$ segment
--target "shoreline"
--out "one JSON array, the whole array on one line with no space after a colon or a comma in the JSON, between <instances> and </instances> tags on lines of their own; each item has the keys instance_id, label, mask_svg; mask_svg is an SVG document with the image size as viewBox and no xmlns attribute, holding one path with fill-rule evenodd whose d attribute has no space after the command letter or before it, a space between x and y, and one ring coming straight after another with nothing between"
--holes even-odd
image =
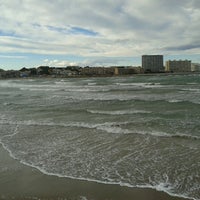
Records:
<instances>
[{"instance_id":1,"label":"shoreline","mask_svg":"<svg viewBox=\"0 0 200 200\"><path fill-rule=\"evenodd\" d=\"M180 75L196 75L200 74L200 72L196 72L198 71L194 72L171 72L153 73L137 73L131 74L113 75L89 75L73 75L69 76L55 75L39 75L23 77L12 77L2 78L0 75L0 80L13 80L18 79L16 80L31 79L52 79L65 79L88 78L101 78L114 77L112 78L121 77L126 77L143 76L159 76Z\"/></svg>"},{"instance_id":2,"label":"shoreline","mask_svg":"<svg viewBox=\"0 0 200 200\"><path fill-rule=\"evenodd\" d=\"M36 168L30 167L21 163L10 156L8 151L6 151L3 147L0 143L0 155L1 159L0 168L0 199L8 200L10 199L21 200L25 199L56 200L66 199L67 200L122 200L130 200L134 199L141 200L183 200L187 200L184 198L173 196L161 191L158 191L154 189L130 187L122 186L114 184L106 184L94 182L95 181L78 180L70 178L58 177L57 176L44 174Z\"/></svg>"}]
</instances>

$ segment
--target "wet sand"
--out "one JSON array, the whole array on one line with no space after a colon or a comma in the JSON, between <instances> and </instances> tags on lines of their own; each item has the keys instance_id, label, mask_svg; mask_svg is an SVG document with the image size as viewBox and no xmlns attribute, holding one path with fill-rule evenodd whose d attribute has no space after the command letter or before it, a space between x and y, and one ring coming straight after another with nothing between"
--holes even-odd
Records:
<instances>
[{"instance_id":1,"label":"wet sand","mask_svg":"<svg viewBox=\"0 0 200 200\"><path fill-rule=\"evenodd\" d=\"M24 165L10 157L7 151L3 149L2 145L0 145L0 199L5 200L13 199L16 200L34 199L35 200L101 200L183 200L183 198L173 197L169 196L168 194L151 189L144 189L123 187L118 185L109 185L86 181L75 180L67 178L61 178L54 176L45 175L38 170Z\"/></svg>"}]
</instances>

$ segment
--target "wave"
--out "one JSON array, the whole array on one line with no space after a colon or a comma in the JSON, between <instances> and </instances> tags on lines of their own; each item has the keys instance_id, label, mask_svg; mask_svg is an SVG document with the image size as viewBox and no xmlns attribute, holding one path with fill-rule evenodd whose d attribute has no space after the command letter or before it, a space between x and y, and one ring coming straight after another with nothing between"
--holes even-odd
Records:
<instances>
[{"instance_id":1,"label":"wave","mask_svg":"<svg viewBox=\"0 0 200 200\"><path fill-rule=\"evenodd\" d=\"M199 83L197 82L189 82L191 83L187 83L187 85L199 85Z\"/></svg>"},{"instance_id":2,"label":"wave","mask_svg":"<svg viewBox=\"0 0 200 200\"><path fill-rule=\"evenodd\" d=\"M95 129L105 131L109 133L121 133L127 134L125 133L130 133L132 132L126 129L122 129L120 126L128 123L126 122L118 122L120 123L112 122L108 122L97 124L93 124L81 122L73 122L63 123L45 122L37 122L32 120L24 121L15 121L17 122L11 121L2 120L1 119L0 124L14 125L19 126L19 125L28 126L54 126L69 127L86 128L91 129Z\"/></svg>"},{"instance_id":3,"label":"wave","mask_svg":"<svg viewBox=\"0 0 200 200\"><path fill-rule=\"evenodd\" d=\"M62 89L58 89L54 88L55 89L51 88L33 88L29 87L31 88L27 87L20 87L20 90L24 91L22 90L29 91L50 91L52 92L57 91Z\"/></svg>"},{"instance_id":4,"label":"wave","mask_svg":"<svg viewBox=\"0 0 200 200\"><path fill-rule=\"evenodd\" d=\"M14 104L10 102L9 102L4 102L3 105L5 106L9 106Z\"/></svg>"},{"instance_id":5,"label":"wave","mask_svg":"<svg viewBox=\"0 0 200 200\"><path fill-rule=\"evenodd\" d=\"M190 95L190 97L185 97L184 95L181 99L181 96L177 98L177 94L174 98L172 95L172 97L160 95L156 95L156 96L149 94L150 95L141 94L135 95L137 94L129 94L125 95L121 94L103 93L107 91L102 91L98 93L97 93L96 89L95 91L90 90L89 93L74 93L64 96L65 100L84 101L88 100L93 101L120 101L118 102L127 101L135 101L147 103L148 102L158 102L177 103L188 103L198 105L200 104L199 100L200 99L196 97L192 99ZM97 112L99 112L99 114L110 114L111 111L88 110L88 112L93 112L93 114L98 114ZM128 112L133 112L133 114L136 114L137 112L138 111L130 111ZM138 112L150 112L148 111L141 111L139 110ZM118 111L116 111L116 114L119 114Z\"/></svg>"},{"instance_id":6,"label":"wave","mask_svg":"<svg viewBox=\"0 0 200 200\"><path fill-rule=\"evenodd\" d=\"M53 86L45 87L47 86L42 87L44 86L38 87L29 87L23 86L25 87L19 87L20 90L29 91L57 91L74 92L84 92L82 93L87 92L106 92L110 91L110 89L102 87L97 87L89 86L85 87L81 86L62 86L64 85L60 86L56 85L57 86Z\"/></svg>"},{"instance_id":7,"label":"wave","mask_svg":"<svg viewBox=\"0 0 200 200\"><path fill-rule=\"evenodd\" d=\"M23 83L22 81L13 81L10 80L6 81L2 83L1 83L0 87L7 88L17 88L21 90L36 91L56 91L61 89L66 86L63 85L63 86L50 83L51 82L41 82L39 85L37 82L35 83L32 81L27 82Z\"/></svg>"},{"instance_id":8,"label":"wave","mask_svg":"<svg viewBox=\"0 0 200 200\"><path fill-rule=\"evenodd\" d=\"M172 103L176 103L185 102L183 100L171 99L172 100L167 100L167 102Z\"/></svg>"},{"instance_id":9,"label":"wave","mask_svg":"<svg viewBox=\"0 0 200 200\"><path fill-rule=\"evenodd\" d=\"M164 132L154 131L151 132L147 131L136 131L136 134L145 135L149 135L159 137L172 137L172 135L168 133Z\"/></svg>"},{"instance_id":10,"label":"wave","mask_svg":"<svg viewBox=\"0 0 200 200\"><path fill-rule=\"evenodd\" d=\"M93 86L97 84L98 83L92 82L88 83L89 86Z\"/></svg>"},{"instance_id":11,"label":"wave","mask_svg":"<svg viewBox=\"0 0 200 200\"><path fill-rule=\"evenodd\" d=\"M198 88L188 88L184 89L180 89L183 91L192 91L190 92L200 93L200 89Z\"/></svg>"},{"instance_id":12,"label":"wave","mask_svg":"<svg viewBox=\"0 0 200 200\"><path fill-rule=\"evenodd\" d=\"M152 131L142 131L134 129L135 130L124 128L122 128L122 126L127 125L133 123L131 122L108 122L96 124L81 122L56 123L52 122L37 122L32 120L24 121L9 121L2 119L1 118L0 123L1 124L10 125L14 125L18 128L20 125L27 126L51 126L56 127L54 126L66 127L83 128L94 129L107 132L107 133L118 134L130 134L147 135L155 137L175 138L180 139L185 139L200 140L200 136L194 135L190 135L178 133L176 134L171 134L166 132Z\"/></svg>"},{"instance_id":13,"label":"wave","mask_svg":"<svg viewBox=\"0 0 200 200\"><path fill-rule=\"evenodd\" d=\"M167 132L152 131L153 132L145 131L136 131L137 134L145 135L149 135L157 137L161 137L172 138L189 139L198 140L200 139L200 136L192 135L183 134L179 133L175 134L165 133Z\"/></svg>"},{"instance_id":14,"label":"wave","mask_svg":"<svg viewBox=\"0 0 200 200\"><path fill-rule=\"evenodd\" d=\"M192 135L182 134L173 134L175 135L171 135L171 137L178 138L191 139L199 140L200 138L199 136Z\"/></svg>"},{"instance_id":15,"label":"wave","mask_svg":"<svg viewBox=\"0 0 200 200\"><path fill-rule=\"evenodd\" d=\"M162 87L165 87L165 85L161 85L161 83L157 83L147 82L149 83L145 82L142 82L138 83L116 83L116 85L123 86L133 86L147 88L151 88L160 87L158 88Z\"/></svg>"},{"instance_id":16,"label":"wave","mask_svg":"<svg viewBox=\"0 0 200 200\"><path fill-rule=\"evenodd\" d=\"M0 114L0 120L6 120L7 119L5 114Z\"/></svg>"},{"instance_id":17,"label":"wave","mask_svg":"<svg viewBox=\"0 0 200 200\"><path fill-rule=\"evenodd\" d=\"M61 81L60 82L56 81L53 85L52 82L42 82L38 84L36 81L35 83L32 81L27 83L7 81L2 83L1 83L0 87L5 88L16 88L23 91L47 91L52 92L56 91L75 92L106 92L111 90L106 86L97 86L94 82L92 85L92 83L85 86L81 85L75 85L74 83Z\"/></svg>"},{"instance_id":18,"label":"wave","mask_svg":"<svg viewBox=\"0 0 200 200\"><path fill-rule=\"evenodd\" d=\"M150 111L140 110L117 110L113 111L97 110L87 110L87 112L94 114L98 114L113 115L123 115L138 114L146 114L151 113Z\"/></svg>"},{"instance_id":19,"label":"wave","mask_svg":"<svg viewBox=\"0 0 200 200\"><path fill-rule=\"evenodd\" d=\"M194 101L196 100L194 99L188 100L186 99L182 100L178 99L180 100L176 99L169 99L171 100L166 100L166 102L171 103L187 103L199 105L200 104L199 100Z\"/></svg>"}]
</instances>

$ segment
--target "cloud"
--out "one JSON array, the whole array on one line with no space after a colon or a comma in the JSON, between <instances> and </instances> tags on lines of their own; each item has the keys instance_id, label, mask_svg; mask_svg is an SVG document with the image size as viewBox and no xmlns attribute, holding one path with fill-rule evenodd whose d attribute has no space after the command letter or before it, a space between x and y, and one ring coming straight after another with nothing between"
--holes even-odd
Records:
<instances>
[{"instance_id":1,"label":"cloud","mask_svg":"<svg viewBox=\"0 0 200 200\"><path fill-rule=\"evenodd\" d=\"M65 60L55 60L57 59L53 60L46 59L43 61L43 65L46 65L52 67L60 67L73 66L77 66L81 64L76 62Z\"/></svg>"},{"instance_id":2,"label":"cloud","mask_svg":"<svg viewBox=\"0 0 200 200\"><path fill-rule=\"evenodd\" d=\"M70 33L71 32L73 34L81 34L89 36L96 36L99 34L97 32L87 29L79 27L71 27Z\"/></svg>"},{"instance_id":3,"label":"cloud","mask_svg":"<svg viewBox=\"0 0 200 200\"><path fill-rule=\"evenodd\" d=\"M165 50L170 51L182 51L194 49L199 49L200 48L200 44L187 44L185 45L175 46L171 46L164 48Z\"/></svg>"},{"instance_id":4,"label":"cloud","mask_svg":"<svg viewBox=\"0 0 200 200\"><path fill-rule=\"evenodd\" d=\"M0 52L15 52L39 54L54 55L76 55L84 57L94 57L94 60L98 63L97 57L106 58L109 64L109 58L137 56L138 55L150 53L183 53L187 50L188 53L194 53L194 48L196 51L200 50L200 46L194 44L194 40L198 44L200 44L199 34L200 8L199 0L156 0L152 1L146 0L101 0L78 0L74 1L66 0L61 0L53 2L49 0L45 0L41 1L37 0L7 0L1 2L0 7L1 12L0 21Z\"/></svg>"},{"instance_id":5,"label":"cloud","mask_svg":"<svg viewBox=\"0 0 200 200\"><path fill-rule=\"evenodd\" d=\"M65 27L61 27L49 26L50 25L46 26L50 31L52 31L68 35L78 35L93 36L97 36L98 34L97 32L87 29L79 27L69 27L71 26Z\"/></svg>"},{"instance_id":6,"label":"cloud","mask_svg":"<svg viewBox=\"0 0 200 200\"><path fill-rule=\"evenodd\" d=\"M84 58L84 56L81 60L80 58L78 62L76 59L77 58L67 60L61 59L54 59L52 60L48 58L44 59L42 65L45 65L53 67L58 67L75 66L79 66L83 67L88 66L125 66L134 66L139 64L136 64L134 65L133 57L92 57Z\"/></svg>"},{"instance_id":7,"label":"cloud","mask_svg":"<svg viewBox=\"0 0 200 200\"><path fill-rule=\"evenodd\" d=\"M13 59L25 59L28 57L24 56L10 55L0 55L0 58L4 58Z\"/></svg>"}]
</instances>

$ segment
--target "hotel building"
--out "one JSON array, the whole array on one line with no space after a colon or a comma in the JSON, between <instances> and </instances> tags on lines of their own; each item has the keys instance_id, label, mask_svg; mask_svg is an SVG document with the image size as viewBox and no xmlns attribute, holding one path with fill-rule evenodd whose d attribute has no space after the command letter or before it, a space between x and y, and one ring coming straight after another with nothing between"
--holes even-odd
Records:
<instances>
[{"instance_id":1,"label":"hotel building","mask_svg":"<svg viewBox=\"0 0 200 200\"><path fill-rule=\"evenodd\" d=\"M149 73L147 72L152 73L162 72L164 71L163 62L163 55L142 55L142 67L144 70L144 72Z\"/></svg>"}]
</instances>

